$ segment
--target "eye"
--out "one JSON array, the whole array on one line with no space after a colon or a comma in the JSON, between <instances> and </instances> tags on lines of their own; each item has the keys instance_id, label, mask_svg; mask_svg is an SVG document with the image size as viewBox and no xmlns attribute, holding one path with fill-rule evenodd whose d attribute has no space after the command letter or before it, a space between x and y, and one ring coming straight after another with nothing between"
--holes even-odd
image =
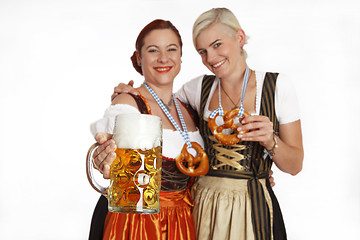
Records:
<instances>
[{"instance_id":1,"label":"eye","mask_svg":"<svg viewBox=\"0 0 360 240\"><path fill-rule=\"evenodd\" d=\"M200 50L197 52L201 55L204 55L206 52L206 50Z\"/></svg>"},{"instance_id":2,"label":"eye","mask_svg":"<svg viewBox=\"0 0 360 240\"><path fill-rule=\"evenodd\" d=\"M154 48L150 48L148 51L148 52L153 53L158 52L158 50Z\"/></svg>"},{"instance_id":3,"label":"eye","mask_svg":"<svg viewBox=\"0 0 360 240\"><path fill-rule=\"evenodd\" d=\"M221 44L222 43L218 42L214 44L214 48L217 48L221 46Z\"/></svg>"},{"instance_id":4,"label":"eye","mask_svg":"<svg viewBox=\"0 0 360 240\"><path fill-rule=\"evenodd\" d=\"M169 48L168 50L169 52L176 51L177 51L177 48Z\"/></svg>"}]
</instances>

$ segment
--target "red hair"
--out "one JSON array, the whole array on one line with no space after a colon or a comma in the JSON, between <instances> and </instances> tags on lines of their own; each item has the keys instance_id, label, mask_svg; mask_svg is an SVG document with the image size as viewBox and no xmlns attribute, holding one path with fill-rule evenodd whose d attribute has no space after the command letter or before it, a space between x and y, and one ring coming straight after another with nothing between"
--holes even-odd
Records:
<instances>
[{"instance_id":1,"label":"red hair","mask_svg":"<svg viewBox=\"0 0 360 240\"><path fill-rule=\"evenodd\" d=\"M158 19L151 22L143 28L139 34L135 44L136 50L131 57L132 62L134 67L136 71L143 75L142 71L141 66L138 65L136 53L137 51L140 57L141 55L141 48L143 47L145 38L151 31L161 29L169 29L173 31L176 35L178 38L180 45L181 50L182 48L182 40L178 30L177 29L170 21L166 21L161 19Z\"/></svg>"}]
</instances>

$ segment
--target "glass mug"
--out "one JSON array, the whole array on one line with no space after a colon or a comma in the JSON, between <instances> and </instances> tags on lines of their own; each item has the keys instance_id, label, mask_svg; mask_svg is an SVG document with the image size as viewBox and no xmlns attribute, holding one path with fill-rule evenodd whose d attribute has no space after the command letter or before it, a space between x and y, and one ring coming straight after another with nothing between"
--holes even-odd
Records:
<instances>
[{"instance_id":1,"label":"glass mug","mask_svg":"<svg viewBox=\"0 0 360 240\"><path fill-rule=\"evenodd\" d=\"M89 182L94 189L108 198L108 210L112 212L127 213L154 214L160 211L159 195L161 186L162 141L162 125L161 118L153 115L141 114L121 114L116 116L113 137L117 146L116 157L110 168L110 184L108 188L104 188L98 184L93 176L93 168L92 155L99 145L96 143L91 146L87 155L87 174Z\"/></svg>"}]
</instances>

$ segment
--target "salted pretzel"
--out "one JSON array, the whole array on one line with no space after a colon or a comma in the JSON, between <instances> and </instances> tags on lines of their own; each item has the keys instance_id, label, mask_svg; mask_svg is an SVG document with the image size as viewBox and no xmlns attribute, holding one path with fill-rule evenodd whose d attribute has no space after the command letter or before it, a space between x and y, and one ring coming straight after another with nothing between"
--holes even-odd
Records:
<instances>
[{"instance_id":1,"label":"salted pretzel","mask_svg":"<svg viewBox=\"0 0 360 240\"><path fill-rule=\"evenodd\" d=\"M203 149L199 144L195 142L191 142L192 148L194 148L197 152L197 156L195 157L191 154L188 151L188 146L189 145L185 144L184 145L181 152L179 156L175 158L177 168L184 174L190 176L197 176L204 175L208 172L209 168L209 164L207 155ZM184 159L187 163L187 168L184 164ZM195 166L198 165L197 167Z\"/></svg>"},{"instance_id":2,"label":"salted pretzel","mask_svg":"<svg viewBox=\"0 0 360 240\"><path fill-rule=\"evenodd\" d=\"M229 146L237 143L241 140L236 135L248 132L247 130L238 132L237 129L239 127L238 125L234 123L234 117L238 116L239 110L240 109L234 109L230 111L225 111L225 113L223 117L224 121L224 125L217 126L215 120L218 115L218 113L216 114L214 118L209 118L208 121L209 127L211 130L216 139L225 145ZM235 133L228 135L221 132L225 129L232 129ZM240 122L246 117L250 116L250 114L245 111L242 117L243 118L239 118L239 122Z\"/></svg>"}]
</instances>

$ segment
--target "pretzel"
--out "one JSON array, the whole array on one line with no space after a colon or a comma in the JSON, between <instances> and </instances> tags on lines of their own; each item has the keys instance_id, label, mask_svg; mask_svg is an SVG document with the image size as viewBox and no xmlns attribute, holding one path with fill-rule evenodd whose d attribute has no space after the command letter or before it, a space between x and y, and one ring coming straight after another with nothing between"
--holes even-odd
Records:
<instances>
[{"instance_id":1,"label":"pretzel","mask_svg":"<svg viewBox=\"0 0 360 240\"><path fill-rule=\"evenodd\" d=\"M209 118L208 121L209 127L211 130L216 139L225 145L230 146L239 142L240 140L237 136L238 134L242 134L248 132L247 130L238 132L237 129L239 126L233 122L234 117L238 116L239 110L240 109L234 109L230 111L225 111L225 113L223 117L224 121L224 125L217 126L215 120L218 115L218 113L216 114L214 118ZM228 135L221 132L225 129L232 129L235 133ZM251 116L245 111L242 118L238 118L240 123L245 117Z\"/></svg>"},{"instance_id":2,"label":"pretzel","mask_svg":"<svg viewBox=\"0 0 360 240\"><path fill-rule=\"evenodd\" d=\"M176 164L176 165L181 172L186 175L191 176L197 176L204 175L207 173L209 169L209 165L208 158L205 152L199 144L195 142L191 142L192 148L194 148L197 152L197 153L196 157L189 153L187 144L185 143L179 156L175 158ZM188 167L184 166L184 161L182 160L185 160L188 164L187 163ZM199 162L199 166L197 168L196 166Z\"/></svg>"}]
</instances>

